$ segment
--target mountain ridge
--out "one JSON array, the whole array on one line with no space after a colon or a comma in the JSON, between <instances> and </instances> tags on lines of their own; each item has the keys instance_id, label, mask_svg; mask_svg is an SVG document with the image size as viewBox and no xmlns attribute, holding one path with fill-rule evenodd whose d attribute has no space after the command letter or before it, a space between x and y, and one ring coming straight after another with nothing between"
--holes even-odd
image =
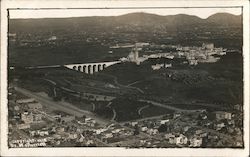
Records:
<instances>
[{"instance_id":1,"label":"mountain ridge","mask_svg":"<svg viewBox=\"0 0 250 157\"><path fill-rule=\"evenodd\" d=\"M222 14L226 15L227 14L233 16L242 16L242 14L238 15L233 14L224 12L216 13L211 15L206 18L202 18L198 16L194 15L179 13L181 14L167 15L162 15L150 13L144 12L132 12L134 13L129 13L116 16L85 16L69 17L54 17L56 18L51 17L47 18L48 17L44 18L12 18L9 20L26 20L31 19L33 20L38 19L36 20L43 19L62 19L77 18L81 18L96 17L120 17L129 15L134 14L142 14L153 15L162 17L173 16L177 16L181 15L190 16L197 17L201 19L208 19L208 18L213 16L216 15Z\"/></svg>"},{"instance_id":2,"label":"mountain ridge","mask_svg":"<svg viewBox=\"0 0 250 157\"><path fill-rule=\"evenodd\" d=\"M225 27L242 27L242 15L235 15L227 13L221 13L212 15L205 19L199 17L194 15L180 14L163 16L155 14L151 14L142 12L137 12L116 16L98 16L82 17L60 18L22 19L9 19L9 28L10 32L17 32L42 31L54 31L61 30L61 31L84 30L85 29L90 31L93 30L114 30L119 27L123 27L124 29L137 30L141 30L154 31L155 29L164 31L166 29L170 30L183 29L191 29L198 26L202 27L206 26L213 27L227 26Z\"/></svg>"}]
</instances>

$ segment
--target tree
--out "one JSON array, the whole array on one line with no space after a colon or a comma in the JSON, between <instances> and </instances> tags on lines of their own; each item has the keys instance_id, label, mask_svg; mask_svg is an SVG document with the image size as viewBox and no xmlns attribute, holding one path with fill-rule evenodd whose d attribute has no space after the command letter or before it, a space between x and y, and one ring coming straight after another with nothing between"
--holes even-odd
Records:
<instances>
[{"instance_id":1,"label":"tree","mask_svg":"<svg viewBox=\"0 0 250 157\"><path fill-rule=\"evenodd\" d=\"M85 123L86 115L83 115L82 118L84 121Z\"/></svg>"},{"instance_id":2,"label":"tree","mask_svg":"<svg viewBox=\"0 0 250 157\"><path fill-rule=\"evenodd\" d=\"M159 132L165 132L169 130L168 126L163 124L161 125L160 126L158 129Z\"/></svg>"},{"instance_id":3,"label":"tree","mask_svg":"<svg viewBox=\"0 0 250 157\"><path fill-rule=\"evenodd\" d=\"M139 135L139 127L137 125L135 126L134 135Z\"/></svg>"}]
</instances>

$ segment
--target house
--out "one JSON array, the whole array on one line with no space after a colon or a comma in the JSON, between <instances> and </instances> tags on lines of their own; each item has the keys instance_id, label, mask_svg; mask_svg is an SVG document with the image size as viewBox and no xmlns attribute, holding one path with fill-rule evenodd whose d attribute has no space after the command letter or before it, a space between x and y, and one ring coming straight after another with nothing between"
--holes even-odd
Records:
<instances>
[{"instance_id":1,"label":"house","mask_svg":"<svg viewBox=\"0 0 250 157\"><path fill-rule=\"evenodd\" d=\"M59 114L55 115L50 116L54 119L60 119L61 117L61 115Z\"/></svg>"},{"instance_id":2,"label":"house","mask_svg":"<svg viewBox=\"0 0 250 157\"><path fill-rule=\"evenodd\" d=\"M160 124L166 124L168 121L169 123L169 119L165 120L160 120Z\"/></svg>"},{"instance_id":3,"label":"house","mask_svg":"<svg viewBox=\"0 0 250 157\"><path fill-rule=\"evenodd\" d=\"M189 148L190 147L200 147L202 144L202 138L198 137L194 137L189 140L190 142Z\"/></svg>"},{"instance_id":4,"label":"house","mask_svg":"<svg viewBox=\"0 0 250 157\"><path fill-rule=\"evenodd\" d=\"M170 55L166 56L166 58L170 59L174 59L174 55Z\"/></svg>"},{"instance_id":5,"label":"house","mask_svg":"<svg viewBox=\"0 0 250 157\"><path fill-rule=\"evenodd\" d=\"M183 145L187 144L188 140L188 138L182 134L179 135L179 136L175 138L175 143L178 145Z\"/></svg>"},{"instance_id":6,"label":"house","mask_svg":"<svg viewBox=\"0 0 250 157\"><path fill-rule=\"evenodd\" d=\"M129 136L133 135L133 132L131 131L127 131L122 134L125 136Z\"/></svg>"},{"instance_id":7,"label":"house","mask_svg":"<svg viewBox=\"0 0 250 157\"><path fill-rule=\"evenodd\" d=\"M144 144L148 141L144 140L140 140L141 145L142 144Z\"/></svg>"},{"instance_id":8,"label":"house","mask_svg":"<svg viewBox=\"0 0 250 157\"><path fill-rule=\"evenodd\" d=\"M131 122L131 125L134 126L138 125L138 122Z\"/></svg>"},{"instance_id":9,"label":"house","mask_svg":"<svg viewBox=\"0 0 250 157\"><path fill-rule=\"evenodd\" d=\"M71 116L67 115L67 116L61 118L61 121L68 122L73 121L71 120L75 120L75 116Z\"/></svg>"},{"instance_id":10,"label":"house","mask_svg":"<svg viewBox=\"0 0 250 157\"><path fill-rule=\"evenodd\" d=\"M41 114L33 114L33 122L36 123L37 123L42 121L43 115Z\"/></svg>"},{"instance_id":11,"label":"house","mask_svg":"<svg viewBox=\"0 0 250 157\"><path fill-rule=\"evenodd\" d=\"M234 132L234 127L227 127L228 134L229 132L230 134Z\"/></svg>"},{"instance_id":12,"label":"house","mask_svg":"<svg viewBox=\"0 0 250 157\"><path fill-rule=\"evenodd\" d=\"M157 70L162 69L160 68L164 66L164 64L155 64L157 65L153 65L150 67L154 70Z\"/></svg>"},{"instance_id":13,"label":"house","mask_svg":"<svg viewBox=\"0 0 250 157\"><path fill-rule=\"evenodd\" d=\"M34 110L42 109L42 105L40 103L36 102L31 102L33 103L28 103L27 105L29 109Z\"/></svg>"},{"instance_id":14,"label":"house","mask_svg":"<svg viewBox=\"0 0 250 157\"><path fill-rule=\"evenodd\" d=\"M235 121L233 120L228 120L228 124L232 126L235 126Z\"/></svg>"},{"instance_id":15,"label":"house","mask_svg":"<svg viewBox=\"0 0 250 157\"><path fill-rule=\"evenodd\" d=\"M150 129L146 132L151 135L157 135L155 134L159 133L158 129Z\"/></svg>"},{"instance_id":16,"label":"house","mask_svg":"<svg viewBox=\"0 0 250 157\"><path fill-rule=\"evenodd\" d=\"M228 119L229 121L232 117L232 113L223 111L218 111L216 112L215 113L216 119L219 120Z\"/></svg>"},{"instance_id":17,"label":"house","mask_svg":"<svg viewBox=\"0 0 250 157\"><path fill-rule=\"evenodd\" d=\"M208 134L207 139L211 140L211 139L215 140L219 138L218 137L217 135L209 135Z\"/></svg>"},{"instance_id":18,"label":"house","mask_svg":"<svg viewBox=\"0 0 250 157\"><path fill-rule=\"evenodd\" d=\"M112 138L113 136L113 134L111 133L107 133L106 135L105 133L105 138Z\"/></svg>"},{"instance_id":19,"label":"house","mask_svg":"<svg viewBox=\"0 0 250 157\"><path fill-rule=\"evenodd\" d=\"M181 116L181 113L177 113L179 112L175 113L174 114L173 118L177 118Z\"/></svg>"},{"instance_id":20,"label":"house","mask_svg":"<svg viewBox=\"0 0 250 157\"><path fill-rule=\"evenodd\" d=\"M165 134L165 138L168 139L172 137L174 137L176 136L171 133L167 133L169 134Z\"/></svg>"},{"instance_id":21,"label":"house","mask_svg":"<svg viewBox=\"0 0 250 157\"><path fill-rule=\"evenodd\" d=\"M172 136L168 138L170 144L176 144L176 141L175 136Z\"/></svg>"},{"instance_id":22,"label":"house","mask_svg":"<svg viewBox=\"0 0 250 157\"><path fill-rule=\"evenodd\" d=\"M32 123L33 121L33 114L28 112L23 112L21 115L21 120L25 123Z\"/></svg>"},{"instance_id":23,"label":"house","mask_svg":"<svg viewBox=\"0 0 250 157\"><path fill-rule=\"evenodd\" d=\"M73 134L69 134L68 138L71 139L76 139L78 137L76 133L71 133Z\"/></svg>"},{"instance_id":24,"label":"house","mask_svg":"<svg viewBox=\"0 0 250 157\"><path fill-rule=\"evenodd\" d=\"M88 117L89 118L85 118L85 122L88 122L92 120L92 119Z\"/></svg>"},{"instance_id":25,"label":"house","mask_svg":"<svg viewBox=\"0 0 250 157\"><path fill-rule=\"evenodd\" d=\"M189 130L190 126L185 126L183 129L184 132L187 132Z\"/></svg>"},{"instance_id":26,"label":"house","mask_svg":"<svg viewBox=\"0 0 250 157\"><path fill-rule=\"evenodd\" d=\"M221 130L224 126L225 128L225 124L223 122L215 124L215 129L217 130Z\"/></svg>"},{"instance_id":27,"label":"house","mask_svg":"<svg viewBox=\"0 0 250 157\"><path fill-rule=\"evenodd\" d=\"M189 59L189 65L197 65L198 64L198 60L194 59Z\"/></svg>"},{"instance_id":28,"label":"house","mask_svg":"<svg viewBox=\"0 0 250 157\"><path fill-rule=\"evenodd\" d=\"M208 133L203 131L204 130L196 130L195 133L197 137L205 137L209 134Z\"/></svg>"},{"instance_id":29,"label":"house","mask_svg":"<svg viewBox=\"0 0 250 157\"><path fill-rule=\"evenodd\" d=\"M86 145L90 145L95 143L94 142L93 140L87 140Z\"/></svg>"},{"instance_id":30,"label":"house","mask_svg":"<svg viewBox=\"0 0 250 157\"><path fill-rule=\"evenodd\" d=\"M123 129L116 129L114 130L110 131L113 133L118 133Z\"/></svg>"},{"instance_id":31,"label":"house","mask_svg":"<svg viewBox=\"0 0 250 157\"><path fill-rule=\"evenodd\" d=\"M146 127L142 127L141 130L142 131L144 132L148 130L148 128Z\"/></svg>"},{"instance_id":32,"label":"house","mask_svg":"<svg viewBox=\"0 0 250 157\"><path fill-rule=\"evenodd\" d=\"M200 118L204 120L207 119L207 115L203 113L202 113L198 116L200 116Z\"/></svg>"},{"instance_id":33,"label":"house","mask_svg":"<svg viewBox=\"0 0 250 157\"><path fill-rule=\"evenodd\" d=\"M235 106L234 104L234 109L239 111L243 111L243 106L240 104L236 104Z\"/></svg>"},{"instance_id":34,"label":"house","mask_svg":"<svg viewBox=\"0 0 250 157\"><path fill-rule=\"evenodd\" d=\"M30 135L31 136L35 136L36 135L36 131L29 131Z\"/></svg>"},{"instance_id":35,"label":"house","mask_svg":"<svg viewBox=\"0 0 250 157\"><path fill-rule=\"evenodd\" d=\"M197 135L201 134L203 131L199 129L200 130L196 130L195 133Z\"/></svg>"},{"instance_id":36,"label":"house","mask_svg":"<svg viewBox=\"0 0 250 157\"><path fill-rule=\"evenodd\" d=\"M171 62L170 64L165 64L165 68L173 67L172 66Z\"/></svg>"},{"instance_id":37,"label":"house","mask_svg":"<svg viewBox=\"0 0 250 157\"><path fill-rule=\"evenodd\" d=\"M208 133L206 132L204 132L200 134L200 137L204 138L202 137L207 137L208 135Z\"/></svg>"},{"instance_id":38,"label":"house","mask_svg":"<svg viewBox=\"0 0 250 157\"><path fill-rule=\"evenodd\" d=\"M57 127L59 128L56 128L57 133L64 133L65 129L66 128L61 127Z\"/></svg>"},{"instance_id":39,"label":"house","mask_svg":"<svg viewBox=\"0 0 250 157\"><path fill-rule=\"evenodd\" d=\"M17 125L18 129L22 130L23 129L29 129L30 128L30 124L29 123L25 123L23 124L19 124Z\"/></svg>"},{"instance_id":40,"label":"house","mask_svg":"<svg viewBox=\"0 0 250 157\"><path fill-rule=\"evenodd\" d=\"M19 111L20 109L20 107L16 105L15 104L14 109L15 111Z\"/></svg>"},{"instance_id":41,"label":"house","mask_svg":"<svg viewBox=\"0 0 250 157\"><path fill-rule=\"evenodd\" d=\"M85 123L87 124L85 125L92 127L96 126L94 125L96 124L91 121L89 121Z\"/></svg>"},{"instance_id":42,"label":"house","mask_svg":"<svg viewBox=\"0 0 250 157\"><path fill-rule=\"evenodd\" d=\"M41 136L43 136L47 135L48 136L49 135L48 131L44 130L46 131L39 131L41 130L37 131L37 134Z\"/></svg>"},{"instance_id":43,"label":"house","mask_svg":"<svg viewBox=\"0 0 250 157\"><path fill-rule=\"evenodd\" d=\"M61 139L62 137L62 136L58 134L54 134L53 137L53 138L57 139ZM59 140L59 142L60 142L60 141Z\"/></svg>"},{"instance_id":44,"label":"house","mask_svg":"<svg viewBox=\"0 0 250 157\"><path fill-rule=\"evenodd\" d=\"M108 129L97 129L95 130L96 134L100 134Z\"/></svg>"},{"instance_id":45,"label":"house","mask_svg":"<svg viewBox=\"0 0 250 157\"><path fill-rule=\"evenodd\" d=\"M81 133L80 136L79 142L83 142L85 138Z\"/></svg>"}]
</instances>

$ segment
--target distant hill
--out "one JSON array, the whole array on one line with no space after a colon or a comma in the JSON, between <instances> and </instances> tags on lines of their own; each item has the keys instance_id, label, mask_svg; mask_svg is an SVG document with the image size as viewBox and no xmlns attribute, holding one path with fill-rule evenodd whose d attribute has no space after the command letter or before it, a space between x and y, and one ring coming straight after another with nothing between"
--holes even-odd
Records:
<instances>
[{"instance_id":1,"label":"distant hill","mask_svg":"<svg viewBox=\"0 0 250 157\"><path fill-rule=\"evenodd\" d=\"M207 18L208 23L220 25L221 24L230 26L229 25L235 26L236 25L241 25L242 23L242 15L234 15L226 13L219 13L212 15Z\"/></svg>"},{"instance_id":2,"label":"distant hill","mask_svg":"<svg viewBox=\"0 0 250 157\"><path fill-rule=\"evenodd\" d=\"M155 14L151 14L145 13L139 12L141 13L132 13L119 16L103 16L83 17L61 18L55 18L33 19L10 19L9 24L10 32L17 32L52 31L76 31L84 29L93 30L107 30L114 29L118 27L121 29L125 28L130 27L141 29L146 29L150 31L157 29L162 30L166 29L173 30L177 28L181 30L184 29L193 29L194 26L208 26L212 27L214 26L241 27L241 23L242 15L234 15L227 13L221 13L215 14L211 16L206 19L202 19L196 16L181 14L176 15L160 16Z\"/></svg>"}]
</instances>

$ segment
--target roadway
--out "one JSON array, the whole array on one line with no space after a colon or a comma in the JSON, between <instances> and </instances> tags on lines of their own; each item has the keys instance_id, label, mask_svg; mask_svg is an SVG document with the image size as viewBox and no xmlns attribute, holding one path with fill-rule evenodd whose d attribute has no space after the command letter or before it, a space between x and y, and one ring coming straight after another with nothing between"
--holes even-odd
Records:
<instances>
[{"instance_id":1,"label":"roadway","mask_svg":"<svg viewBox=\"0 0 250 157\"><path fill-rule=\"evenodd\" d=\"M88 111L84 110L82 110L69 103L63 102L56 102L51 99L51 98L41 95L38 94L19 87L15 87L15 90L29 97L31 97L35 99L43 105L49 108L62 111L69 114L73 115L77 117L82 117L83 115L87 115L85 116L95 119L97 123L102 124L100 125L105 125L110 123L110 121L102 119L98 117L92 113Z\"/></svg>"},{"instance_id":2,"label":"roadway","mask_svg":"<svg viewBox=\"0 0 250 157\"><path fill-rule=\"evenodd\" d=\"M172 106L165 104L159 103L154 101L141 99L138 101L149 103L155 106L165 108L171 110L182 112L195 112L200 110L194 110L182 109Z\"/></svg>"}]
</instances>

